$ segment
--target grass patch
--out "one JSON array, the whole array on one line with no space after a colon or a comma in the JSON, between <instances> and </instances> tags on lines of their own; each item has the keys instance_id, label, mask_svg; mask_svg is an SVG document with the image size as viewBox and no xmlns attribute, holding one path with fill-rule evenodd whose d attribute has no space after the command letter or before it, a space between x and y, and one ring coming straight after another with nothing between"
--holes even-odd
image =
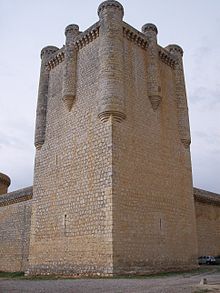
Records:
<instances>
[{"instance_id":1,"label":"grass patch","mask_svg":"<svg viewBox=\"0 0 220 293\"><path fill-rule=\"evenodd\" d=\"M201 293L214 292L208 289L199 289L193 292L194 293Z\"/></svg>"},{"instance_id":2,"label":"grass patch","mask_svg":"<svg viewBox=\"0 0 220 293\"><path fill-rule=\"evenodd\" d=\"M15 278L19 278L24 277L24 272L4 272L0 271L0 278L10 278L8 279Z\"/></svg>"}]
</instances>

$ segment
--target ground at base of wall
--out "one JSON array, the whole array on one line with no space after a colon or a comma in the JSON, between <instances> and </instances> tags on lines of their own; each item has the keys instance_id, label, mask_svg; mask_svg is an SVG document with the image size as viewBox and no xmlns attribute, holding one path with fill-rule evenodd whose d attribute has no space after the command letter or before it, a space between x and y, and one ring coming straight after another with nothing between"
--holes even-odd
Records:
<instances>
[{"instance_id":1,"label":"ground at base of wall","mask_svg":"<svg viewBox=\"0 0 220 293\"><path fill-rule=\"evenodd\" d=\"M14 293L25 292L33 293L36 292L49 292L58 293L63 292L92 293L103 292L108 293L112 292L141 293L198 293L211 292L216 293L220 292L217 286L220 286L220 271L216 268L206 268L206 271L203 269L192 272L182 273L172 273L161 276L157 275L156 276L116 278L82 279L57 279L49 279L53 276L44 276L44 279L34 277L33 279L25 277L24 275L19 277L14 274L12 278L0 275L2 277L0 280L0 292ZM201 279L207 279L208 285L200 285Z\"/></svg>"},{"instance_id":2,"label":"ground at base of wall","mask_svg":"<svg viewBox=\"0 0 220 293\"><path fill-rule=\"evenodd\" d=\"M46 280L69 279L138 279L155 278L159 278L176 276L181 275L185 278L196 275L205 274L219 273L220 275L220 266L218 265L202 265L198 267L198 268L190 270L175 271L151 273L139 275L135 274L110 275L100 276L102 275L85 276L87 275L78 276L80 275L58 275L52 274L30 275L26 275L25 272L8 272L0 271L0 279L17 279L40 280Z\"/></svg>"}]
</instances>

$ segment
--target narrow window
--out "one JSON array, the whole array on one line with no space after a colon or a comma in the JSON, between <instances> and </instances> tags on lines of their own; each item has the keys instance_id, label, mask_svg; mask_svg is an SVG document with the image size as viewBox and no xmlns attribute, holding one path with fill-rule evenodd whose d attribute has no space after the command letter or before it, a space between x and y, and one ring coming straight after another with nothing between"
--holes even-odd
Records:
<instances>
[{"instance_id":1,"label":"narrow window","mask_svg":"<svg viewBox=\"0 0 220 293\"><path fill-rule=\"evenodd\" d=\"M65 213L64 218L64 234L66 237L67 231L67 216Z\"/></svg>"},{"instance_id":2,"label":"narrow window","mask_svg":"<svg viewBox=\"0 0 220 293\"><path fill-rule=\"evenodd\" d=\"M160 223L159 221L160 226L160 230L162 230L162 219L160 217Z\"/></svg>"}]
</instances>

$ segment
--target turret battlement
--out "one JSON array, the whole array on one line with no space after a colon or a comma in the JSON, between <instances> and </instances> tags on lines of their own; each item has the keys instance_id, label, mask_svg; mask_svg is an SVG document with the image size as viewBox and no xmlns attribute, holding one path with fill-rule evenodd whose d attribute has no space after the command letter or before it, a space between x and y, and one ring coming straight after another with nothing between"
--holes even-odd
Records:
<instances>
[{"instance_id":1,"label":"turret battlement","mask_svg":"<svg viewBox=\"0 0 220 293\"><path fill-rule=\"evenodd\" d=\"M152 26L153 31L153 27L158 33L156 26L153 24L147 24L142 27L142 32L133 27L127 23L123 21L123 33L124 37L137 45L145 50L149 47L149 43L145 34L144 33L146 30L146 25ZM74 47L78 50L80 50L98 37L99 37L99 29L100 25L99 21L93 25L89 28L79 34L79 35L75 37L74 42ZM183 52L182 49L177 45L170 45L166 47L161 47L158 43L158 55L161 61L173 68L178 61L170 46L174 46L181 49L179 52ZM51 54L48 59L47 65L47 69L50 70L57 66L59 64L64 61L65 57L65 44L63 47L57 50Z\"/></svg>"}]
</instances>

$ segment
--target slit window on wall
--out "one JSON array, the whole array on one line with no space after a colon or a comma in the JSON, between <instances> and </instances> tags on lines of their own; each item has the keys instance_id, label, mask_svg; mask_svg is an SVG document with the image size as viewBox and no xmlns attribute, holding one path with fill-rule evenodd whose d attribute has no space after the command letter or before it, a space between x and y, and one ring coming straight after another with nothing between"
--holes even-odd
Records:
<instances>
[{"instance_id":1,"label":"slit window on wall","mask_svg":"<svg viewBox=\"0 0 220 293\"><path fill-rule=\"evenodd\" d=\"M67 214L65 214L64 217L64 234L66 237L67 233Z\"/></svg>"}]
</instances>

